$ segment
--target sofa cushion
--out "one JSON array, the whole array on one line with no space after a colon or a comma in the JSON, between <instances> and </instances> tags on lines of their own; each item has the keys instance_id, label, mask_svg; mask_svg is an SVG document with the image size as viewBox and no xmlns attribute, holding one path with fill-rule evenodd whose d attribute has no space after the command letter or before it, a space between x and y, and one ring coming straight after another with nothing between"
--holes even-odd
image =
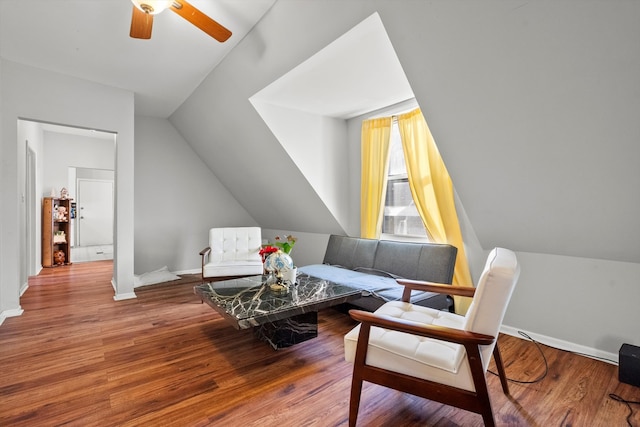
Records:
<instances>
[{"instance_id":1,"label":"sofa cushion","mask_svg":"<svg viewBox=\"0 0 640 427\"><path fill-rule=\"evenodd\" d=\"M331 265L341 266L349 269L353 269L357 267L373 268L376 250L378 244L378 240L368 239L350 238L345 236L331 235L327 247L323 263Z\"/></svg>"},{"instance_id":2,"label":"sofa cushion","mask_svg":"<svg viewBox=\"0 0 640 427\"><path fill-rule=\"evenodd\" d=\"M454 246L446 244L414 243L359 238L335 235L330 235L323 263L334 268L343 267L342 270L350 270L365 274L364 276L354 275L344 271L323 269L314 266L315 272L300 270L302 272L336 282L363 289L363 297L350 303L367 311L373 311L381 306L384 302L401 299L403 288L392 280L380 280L376 275L387 279L403 278L448 284L452 282L457 250ZM447 310L453 310L452 299L446 295L427 292L412 292L411 303Z\"/></svg>"},{"instance_id":3,"label":"sofa cushion","mask_svg":"<svg viewBox=\"0 0 640 427\"><path fill-rule=\"evenodd\" d=\"M363 271L367 269L377 270L393 276L416 280L422 280L448 284L452 282L457 252L456 247L446 244L402 242L394 241L357 238L345 236L331 235L327 247L323 263L342 267L354 270L359 269Z\"/></svg>"},{"instance_id":4,"label":"sofa cushion","mask_svg":"<svg viewBox=\"0 0 640 427\"><path fill-rule=\"evenodd\" d=\"M422 244L390 241L380 241L377 247L373 267L377 269L400 275L405 278L412 279L416 277Z\"/></svg>"},{"instance_id":5,"label":"sofa cushion","mask_svg":"<svg viewBox=\"0 0 640 427\"><path fill-rule=\"evenodd\" d=\"M297 268L299 273L316 277L336 283L362 290L363 296L367 297L371 296L377 298L379 301L376 308L385 302L399 300L401 299L404 288L396 282L395 278L382 274L371 274L371 269L366 269L362 271L356 271L336 266L315 264ZM438 294L428 292L414 291L411 298L411 302L416 304L433 297Z\"/></svg>"},{"instance_id":6,"label":"sofa cushion","mask_svg":"<svg viewBox=\"0 0 640 427\"><path fill-rule=\"evenodd\" d=\"M393 278L373 275L337 266L333 266L322 264L314 264L297 268L298 272L330 281L338 284L352 287L363 290L365 294L373 293L394 287L398 287L402 289Z\"/></svg>"}]
</instances>

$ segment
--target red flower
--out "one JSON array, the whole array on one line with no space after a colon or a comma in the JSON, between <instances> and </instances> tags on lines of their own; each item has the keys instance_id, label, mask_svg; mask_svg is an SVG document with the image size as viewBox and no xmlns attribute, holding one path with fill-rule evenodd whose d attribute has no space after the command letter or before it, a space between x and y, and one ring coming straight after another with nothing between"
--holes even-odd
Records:
<instances>
[{"instance_id":1,"label":"red flower","mask_svg":"<svg viewBox=\"0 0 640 427\"><path fill-rule=\"evenodd\" d=\"M267 257L272 253L276 252L280 249L279 248L274 246L268 245L266 245L260 248L259 254L262 258L262 262L264 263Z\"/></svg>"}]
</instances>

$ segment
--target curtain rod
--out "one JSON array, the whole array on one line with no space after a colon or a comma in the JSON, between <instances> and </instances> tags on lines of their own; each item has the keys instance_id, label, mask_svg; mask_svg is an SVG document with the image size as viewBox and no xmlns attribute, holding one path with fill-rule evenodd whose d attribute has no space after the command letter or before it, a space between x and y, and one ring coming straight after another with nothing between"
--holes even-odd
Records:
<instances>
[{"instance_id":1,"label":"curtain rod","mask_svg":"<svg viewBox=\"0 0 640 427\"><path fill-rule=\"evenodd\" d=\"M392 117L397 117L397 115L402 113L407 112L419 107L416 98L411 98L391 105L386 107L381 108L377 110L372 111L363 115L363 119L370 119L384 116L388 116L391 111L392 113Z\"/></svg>"}]
</instances>

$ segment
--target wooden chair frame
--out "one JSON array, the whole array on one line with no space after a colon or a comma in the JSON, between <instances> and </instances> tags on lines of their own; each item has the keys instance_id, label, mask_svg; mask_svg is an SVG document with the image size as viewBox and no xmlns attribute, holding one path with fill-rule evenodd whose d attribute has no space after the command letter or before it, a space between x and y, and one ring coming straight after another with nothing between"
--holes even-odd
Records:
<instances>
[{"instance_id":1,"label":"wooden chair frame","mask_svg":"<svg viewBox=\"0 0 640 427\"><path fill-rule=\"evenodd\" d=\"M421 397L481 414L486 426L495 426L479 346L490 345L496 341L497 337L447 327L432 325L417 325L394 318L380 316L373 313L357 310L350 310L349 313L354 320L361 322L355 357L349 409L349 427L355 427L357 418L363 381L367 381ZM382 369L366 364L369 336L371 326L408 333L464 345L476 392L474 392ZM398 283L405 286L402 301L408 302L412 290L418 290L470 297L475 295L475 288L440 284L410 280L399 279ZM496 342L493 354L504 394L509 395L508 385L500 353Z\"/></svg>"},{"instance_id":2,"label":"wooden chair frame","mask_svg":"<svg viewBox=\"0 0 640 427\"><path fill-rule=\"evenodd\" d=\"M201 257L201 278L203 284L205 282L204 269L211 251L211 249L209 246L198 252Z\"/></svg>"}]
</instances>

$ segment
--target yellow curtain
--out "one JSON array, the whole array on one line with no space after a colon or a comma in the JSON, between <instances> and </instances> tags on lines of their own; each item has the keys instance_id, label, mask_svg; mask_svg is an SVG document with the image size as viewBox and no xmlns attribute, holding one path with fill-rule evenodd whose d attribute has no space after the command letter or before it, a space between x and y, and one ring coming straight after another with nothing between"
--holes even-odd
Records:
<instances>
[{"instance_id":1,"label":"yellow curtain","mask_svg":"<svg viewBox=\"0 0 640 427\"><path fill-rule=\"evenodd\" d=\"M380 238L381 224L383 216L384 200L386 189L388 166L390 132L391 128L391 117L366 120L362 122L361 143L361 236L365 238Z\"/></svg>"},{"instance_id":2,"label":"yellow curtain","mask_svg":"<svg viewBox=\"0 0 640 427\"><path fill-rule=\"evenodd\" d=\"M453 284L463 286L473 286L471 278L455 206L453 187L452 182L425 120L419 108L408 113L398 116L398 125L401 137L407 168L408 180L417 209L422 218L428 233L434 242L450 244L458 248L457 258L454 273ZM469 298L455 297L456 313L465 314L471 301Z\"/></svg>"}]
</instances>

